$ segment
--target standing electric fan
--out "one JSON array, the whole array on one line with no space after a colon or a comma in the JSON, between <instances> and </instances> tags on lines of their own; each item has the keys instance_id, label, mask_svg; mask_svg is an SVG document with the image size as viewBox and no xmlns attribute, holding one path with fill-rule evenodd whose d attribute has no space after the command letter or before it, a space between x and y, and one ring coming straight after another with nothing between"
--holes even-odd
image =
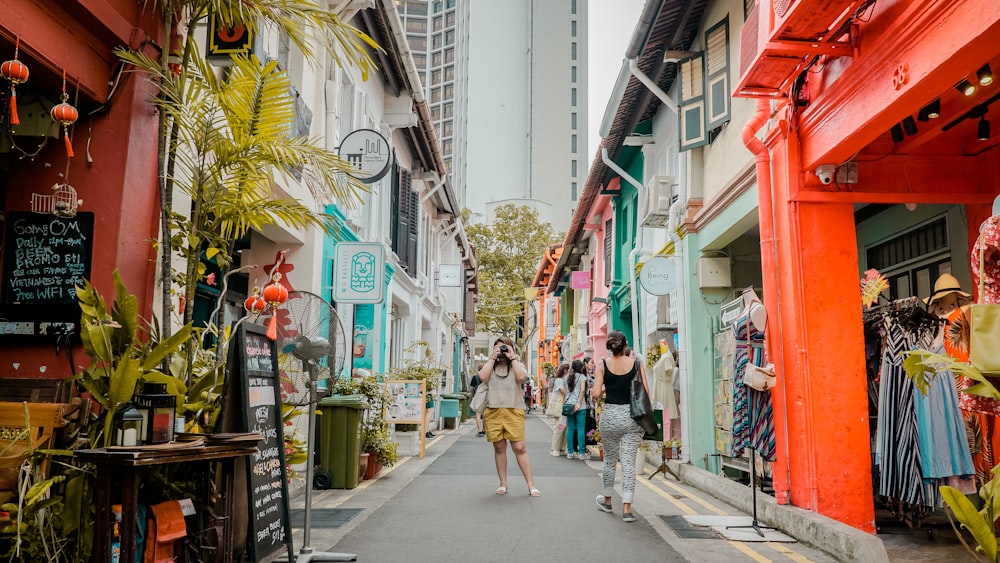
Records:
<instances>
[{"instance_id":1,"label":"standing electric fan","mask_svg":"<svg viewBox=\"0 0 1000 563\"><path fill-rule=\"evenodd\" d=\"M310 545L311 523L311 508L314 466L313 454L316 441L316 405L321 396L326 394L326 390L331 388L343 369L347 351L346 336L335 310L319 296L308 292L292 291L282 307L281 321L278 325L277 336L280 369L283 377L283 403L308 407L307 422L308 426L306 447L307 453L303 540L303 545L300 549L297 563L304 563L316 561L357 561L356 554L315 552ZM319 387L321 379L325 385L322 393Z\"/></svg>"}]
</instances>

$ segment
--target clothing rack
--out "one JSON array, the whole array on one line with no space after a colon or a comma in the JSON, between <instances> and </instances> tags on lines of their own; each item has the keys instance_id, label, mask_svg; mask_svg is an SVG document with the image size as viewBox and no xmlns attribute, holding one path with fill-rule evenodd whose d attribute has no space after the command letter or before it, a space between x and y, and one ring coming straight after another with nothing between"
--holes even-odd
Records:
<instances>
[{"instance_id":1,"label":"clothing rack","mask_svg":"<svg viewBox=\"0 0 1000 563\"><path fill-rule=\"evenodd\" d=\"M903 298L873 306L863 311L863 321L867 321L884 316L887 313L895 313L909 310L922 305L922 301L919 297L911 296L912 297Z\"/></svg>"}]
</instances>

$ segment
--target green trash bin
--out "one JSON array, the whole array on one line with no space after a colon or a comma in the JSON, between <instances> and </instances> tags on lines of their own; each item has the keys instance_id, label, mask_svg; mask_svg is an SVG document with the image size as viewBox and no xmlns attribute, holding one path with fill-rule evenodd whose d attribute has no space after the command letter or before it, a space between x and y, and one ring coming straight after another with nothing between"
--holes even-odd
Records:
<instances>
[{"instance_id":1,"label":"green trash bin","mask_svg":"<svg viewBox=\"0 0 1000 563\"><path fill-rule=\"evenodd\" d=\"M456 425L465 420L464 411L466 407L468 400L465 394L461 392L454 393L445 393L441 394L441 400L452 400L456 401L456 413L453 415L456 419L455 423ZM442 414L441 416L443 417L446 415ZM443 414L443 406L442 408L442 412Z\"/></svg>"},{"instance_id":2,"label":"green trash bin","mask_svg":"<svg viewBox=\"0 0 1000 563\"><path fill-rule=\"evenodd\" d=\"M475 414L471 414L471 393L462 391L456 394L463 396L460 400L460 422L463 423Z\"/></svg>"},{"instance_id":3,"label":"green trash bin","mask_svg":"<svg viewBox=\"0 0 1000 563\"><path fill-rule=\"evenodd\" d=\"M444 423L445 428L451 429L456 428L459 417L459 401L456 399L442 397L440 404L440 416Z\"/></svg>"},{"instance_id":4,"label":"green trash bin","mask_svg":"<svg viewBox=\"0 0 1000 563\"><path fill-rule=\"evenodd\" d=\"M345 395L325 398L318 405L321 415L319 419L319 452L321 472L317 474L319 485L324 483L324 479L330 483L328 488L352 489L358 486L360 479L359 471L362 442L362 422L364 411L370 407L362 395Z\"/></svg>"}]
</instances>

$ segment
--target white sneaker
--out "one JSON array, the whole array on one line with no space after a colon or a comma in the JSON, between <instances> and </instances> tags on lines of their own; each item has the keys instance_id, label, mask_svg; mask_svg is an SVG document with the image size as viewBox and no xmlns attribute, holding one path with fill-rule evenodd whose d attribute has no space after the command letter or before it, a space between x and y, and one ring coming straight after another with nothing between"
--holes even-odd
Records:
<instances>
[{"instance_id":1,"label":"white sneaker","mask_svg":"<svg viewBox=\"0 0 1000 563\"><path fill-rule=\"evenodd\" d=\"M550 453L551 456L555 457L559 457L560 455L559 451L551 450Z\"/></svg>"},{"instance_id":2,"label":"white sneaker","mask_svg":"<svg viewBox=\"0 0 1000 563\"><path fill-rule=\"evenodd\" d=\"M570 453L566 456L567 458L568 459L576 459L576 454L574 453Z\"/></svg>"},{"instance_id":3,"label":"white sneaker","mask_svg":"<svg viewBox=\"0 0 1000 563\"><path fill-rule=\"evenodd\" d=\"M591 456L588 454L584 453L582 454L578 454L576 458L576 459L583 460L590 460Z\"/></svg>"}]
</instances>

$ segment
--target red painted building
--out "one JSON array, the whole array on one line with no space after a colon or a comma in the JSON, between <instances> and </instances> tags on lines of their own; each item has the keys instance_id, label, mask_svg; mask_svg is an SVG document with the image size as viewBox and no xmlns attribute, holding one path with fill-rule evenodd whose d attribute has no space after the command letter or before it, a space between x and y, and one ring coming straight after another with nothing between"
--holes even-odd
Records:
<instances>
[{"instance_id":1,"label":"red painted building","mask_svg":"<svg viewBox=\"0 0 1000 563\"><path fill-rule=\"evenodd\" d=\"M157 169L158 115L148 101L155 93L144 78L119 64L113 49L132 48L158 58L162 44L159 11L153 4L126 0L5 0L0 18L0 60L19 59L29 70L28 80L15 88L20 125L12 125L9 82L0 78L0 211L6 232L14 232L14 219L20 218L33 225L45 225L46 215L21 213L44 208L55 184L70 184L82 202L77 211L84 224L93 221L92 232L85 228L89 277L105 296L113 295L112 271L117 268L130 291L137 295L141 316L150 319L157 257L152 244L159 232ZM8 235L2 240L3 292L0 301L0 378L66 378L74 374L63 344L57 348L57 340L46 321L79 321L79 311L72 306L72 292L62 287L62 300L49 300L41 289L30 295L13 291L16 277L23 288L33 284L41 288L66 282L57 275L44 284L46 269L38 270L36 281L25 280L27 260L18 260L18 235ZM67 101L79 111L79 119L68 129L75 157L68 158L61 127L54 127L48 112L62 94L64 74ZM74 358L77 366L88 361L79 351Z\"/></svg>"},{"instance_id":2,"label":"red painted building","mask_svg":"<svg viewBox=\"0 0 1000 563\"><path fill-rule=\"evenodd\" d=\"M1000 187L1000 130L988 127L991 116L1000 115L1000 83L986 76L992 70L1000 71L1000 10L994 0L791 1L761 0L743 28L741 77L733 95L758 98L758 112L744 130L745 143L756 154L765 302L769 314L770 357L775 359L781 384L774 390L775 428L780 428L773 482L778 500L816 511L866 531L874 532L872 463L865 378L865 349L858 289L859 251L856 210L864 205L959 205L967 239L958 246L970 249ZM969 255L953 254L949 268L968 272ZM958 91L964 80L972 86L969 91Z\"/></svg>"}]
</instances>

